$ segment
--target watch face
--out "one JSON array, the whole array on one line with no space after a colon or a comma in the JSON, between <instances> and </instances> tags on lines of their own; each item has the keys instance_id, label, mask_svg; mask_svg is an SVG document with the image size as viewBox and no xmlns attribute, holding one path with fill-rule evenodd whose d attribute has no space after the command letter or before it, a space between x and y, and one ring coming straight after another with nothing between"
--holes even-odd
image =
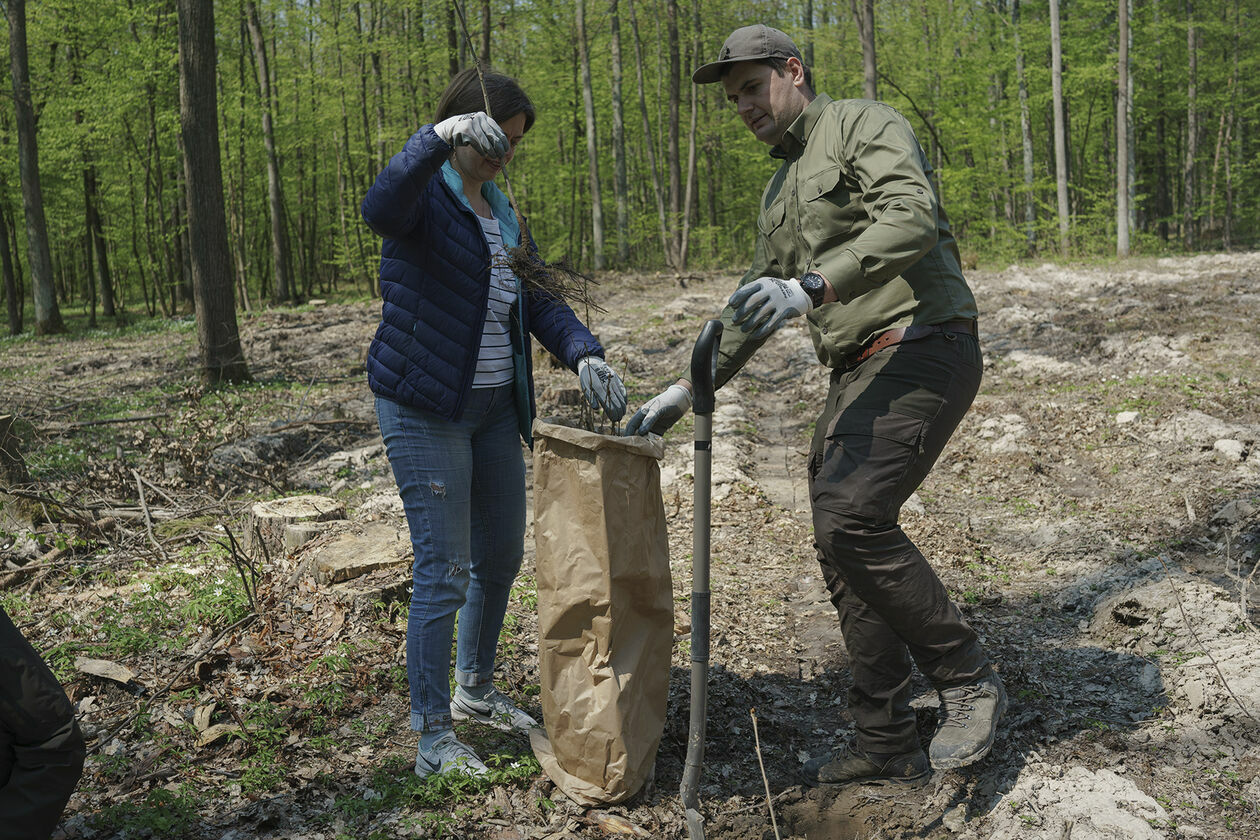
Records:
<instances>
[{"instance_id":1,"label":"watch face","mask_svg":"<svg viewBox=\"0 0 1260 840\"><path fill-rule=\"evenodd\" d=\"M823 299L825 292L825 283L821 275L814 272L808 272L799 279L800 286L810 298L812 303L816 307L822 304Z\"/></svg>"}]
</instances>

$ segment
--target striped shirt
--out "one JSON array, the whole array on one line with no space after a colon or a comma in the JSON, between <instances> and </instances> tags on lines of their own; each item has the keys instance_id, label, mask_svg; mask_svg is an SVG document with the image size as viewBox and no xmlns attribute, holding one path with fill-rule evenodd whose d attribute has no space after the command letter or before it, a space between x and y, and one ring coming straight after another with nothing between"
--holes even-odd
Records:
<instances>
[{"instance_id":1,"label":"striped shirt","mask_svg":"<svg viewBox=\"0 0 1260 840\"><path fill-rule=\"evenodd\" d=\"M496 219L488 219L477 215L491 252L490 289L477 366L473 384L474 388L498 387L513 380L513 364L510 329L510 311L517 298L517 279L507 265L508 256L503 244L499 223Z\"/></svg>"}]
</instances>

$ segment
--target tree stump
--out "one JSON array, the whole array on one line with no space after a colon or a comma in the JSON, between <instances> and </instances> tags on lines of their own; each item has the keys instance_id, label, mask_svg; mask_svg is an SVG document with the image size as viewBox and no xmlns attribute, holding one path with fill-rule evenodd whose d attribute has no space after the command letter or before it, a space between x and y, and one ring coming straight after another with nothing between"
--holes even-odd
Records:
<instances>
[{"instance_id":1,"label":"tree stump","mask_svg":"<svg viewBox=\"0 0 1260 840\"><path fill-rule=\"evenodd\" d=\"M0 512L5 513L0 518L0 522L11 520L10 524L31 520L39 513L38 506L26 499L14 496L3 491L7 489L28 488L33 484L21 453L20 441L12 429L15 419L14 415L0 415Z\"/></svg>"},{"instance_id":2,"label":"tree stump","mask_svg":"<svg viewBox=\"0 0 1260 840\"><path fill-rule=\"evenodd\" d=\"M271 557L282 556L288 553L285 542L286 532L292 526L303 523L313 523L345 518L345 505L341 501L317 495L304 495L256 503L251 509L245 537L245 548L251 555L263 550Z\"/></svg>"}]
</instances>

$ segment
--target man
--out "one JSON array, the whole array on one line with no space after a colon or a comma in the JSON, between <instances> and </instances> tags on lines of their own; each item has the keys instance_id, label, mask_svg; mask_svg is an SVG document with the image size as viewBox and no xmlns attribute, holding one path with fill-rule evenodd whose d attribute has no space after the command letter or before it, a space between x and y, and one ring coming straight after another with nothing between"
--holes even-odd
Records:
<instances>
[{"instance_id":1,"label":"man","mask_svg":"<svg viewBox=\"0 0 1260 840\"><path fill-rule=\"evenodd\" d=\"M69 700L53 674L5 613L0 608L0 814L3 818L0 835L11 840L46 840L52 833L72 792L79 780L85 756L85 746Z\"/></svg>"},{"instance_id":2,"label":"man","mask_svg":"<svg viewBox=\"0 0 1260 840\"><path fill-rule=\"evenodd\" d=\"M829 393L812 441L808 473L817 555L846 640L853 682L848 704L857 730L852 741L806 762L802 775L811 784L917 779L936 769L958 768L983 758L992 747L996 724L1006 705L1005 690L984 652L929 564L897 524L901 506L923 480L979 390L982 369L974 299L962 275L957 247L930 178L931 168L908 122L891 107L869 100L835 100L816 92L796 46L782 31L755 24L732 32L716 60L693 72L697 84L720 83L745 124L782 164L762 194L754 261L724 310L716 386L725 384L778 327L791 318L805 316L819 359L831 369ZM665 433L691 406L690 382L682 378L632 416L626 434ZM942 723L926 755L917 737L915 715L909 704L912 660L941 694Z\"/></svg>"}]
</instances>

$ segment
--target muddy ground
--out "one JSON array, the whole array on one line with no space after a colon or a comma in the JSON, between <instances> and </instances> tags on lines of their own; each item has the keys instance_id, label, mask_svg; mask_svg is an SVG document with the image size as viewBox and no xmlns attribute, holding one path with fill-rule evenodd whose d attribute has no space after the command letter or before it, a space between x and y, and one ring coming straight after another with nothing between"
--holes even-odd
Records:
<instances>
[{"instance_id":1,"label":"muddy ground","mask_svg":"<svg viewBox=\"0 0 1260 840\"><path fill-rule=\"evenodd\" d=\"M1260 838L1260 594L1260 368L1255 357L1260 313L1260 253L1149 260L1094 266L1027 265L971 272L987 369L980 395L940 461L903 513L903 521L985 642L1007 686L1012 704L988 759L913 787L803 788L799 764L849 732L845 648L813 557L803 461L828 381L800 322L782 329L716 398L712 530L712 664L707 751L700 793L708 838L1134 838ZM204 631L186 651L116 658L138 675L127 687L80 672L62 672L94 751L59 835L69 837L335 838L339 837L598 838L617 828L567 799L538 771L449 795L436 806L417 794L384 796L381 781L406 775L415 750L397 677L404 623L396 610L370 609L302 576L290 557L250 557L258 571L257 619L224 635ZM157 437L120 439L116 460L130 463L180 511L227 510L232 524L255 498L312 491L343 499L351 522L403 525L360 365L377 313L367 304L314 306L247 317L243 329L249 362L259 380L310 383L281 418L242 415L211 453L213 481L169 452L162 473L144 473ZM33 447L72 435L78 405L186 376L193 337L185 332L0 346L6 398L35 427ZM685 370L699 325L721 308L734 274L686 277L607 275L597 293L608 313L590 318L637 405ZM678 789L687 742L689 661L685 644L692 530L690 421L668 434L661 474L670 539L677 623L667 723L652 784L612 812L643 837L685 838ZM43 652L79 631L74 621L112 598L127 599L136 580L62 576L6 583L19 603L19 623ZM201 745L193 719L208 697L239 708L262 697L293 708L288 736L271 744L279 769L266 785L247 784L262 742L234 737ZM498 684L538 713L533 600L514 596ZM202 793L175 828L106 827L103 808L194 788ZM348 640L361 660L341 703L314 729L308 684ZM117 465L89 478L53 475L79 491L85 509L139 502ZM134 516L94 543L156 567L155 539ZM572 374L539 364L540 415L571 419ZM525 737L476 733L460 728L484 752L528 757ZM915 704L925 740L936 726L936 695L919 679ZM179 423L210 397L168 397ZM0 553L20 566L39 553L11 539ZM389 572L381 600L399 597L407 576ZM533 580L533 534L528 535L522 590Z\"/></svg>"}]
</instances>

